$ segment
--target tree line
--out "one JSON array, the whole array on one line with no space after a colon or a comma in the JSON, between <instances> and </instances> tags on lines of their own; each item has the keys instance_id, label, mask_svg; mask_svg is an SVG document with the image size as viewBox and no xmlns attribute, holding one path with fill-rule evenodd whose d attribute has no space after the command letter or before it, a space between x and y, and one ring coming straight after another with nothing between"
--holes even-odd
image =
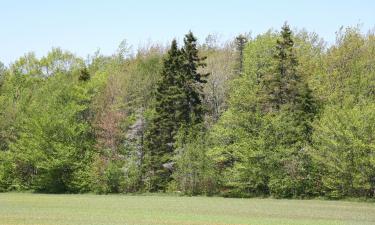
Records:
<instances>
[{"instance_id":1,"label":"tree line","mask_svg":"<svg viewBox=\"0 0 375 225\"><path fill-rule=\"evenodd\" d=\"M358 27L341 28L337 33L336 42L329 46L317 34L301 30L293 31L286 22L280 31L271 30L252 38L250 34L241 34L233 40L223 43L219 42L216 35L210 35L200 44L191 31L185 35L181 47L174 39L169 46L153 45L139 49L133 55L124 41L112 56L104 56L99 51L84 59L55 47L44 57L38 58L32 53L28 53L8 66L0 65L0 191L20 191L29 190L48 193L81 193L85 192L106 193L175 192L190 195L219 195L232 197L272 196L282 198L301 198L320 197L335 198L356 197L375 198L375 36L373 30L363 35Z\"/></svg>"}]
</instances>

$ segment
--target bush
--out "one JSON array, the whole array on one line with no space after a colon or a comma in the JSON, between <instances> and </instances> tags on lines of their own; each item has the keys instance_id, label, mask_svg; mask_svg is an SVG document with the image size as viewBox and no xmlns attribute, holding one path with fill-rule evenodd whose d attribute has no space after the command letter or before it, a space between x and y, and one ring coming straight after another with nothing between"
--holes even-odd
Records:
<instances>
[{"instance_id":1,"label":"bush","mask_svg":"<svg viewBox=\"0 0 375 225\"><path fill-rule=\"evenodd\" d=\"M192 129L188 132L186 139L186 143L182 144L180 142L177 154L175 158L175 170L172 175L175 180L177 184L178 189L185 194L190 195L204 194L211 195L216 192L217 182L216 175L212 161L209 158L206 153L207 149L205 142L205 138L202 132L197 132Z\"/></svg>"},{"instance_id":2,"label":"bush","mask_svg":"<svg viewBox=\"0 0 375 225\"><path fill-rule=\"evenodd\" d=\"M13 174L12 170L13 172L12 164L10 159L10 155L8 151L2 152L0 150L0 192L2 192L9 191L9 190L11 187L13 179L12 180Z\"/></svg>"},{"instance_id":3,"label":"bush","mask_svg":"<svg viewBox=\"0 0 375 225\"><path fill-rule=\"evenodd\" d=\"M118 193L123 192L125 180L124 173L121 162L119 161L109 160L98 156L95 161L93 167L91 177L91 189L96 193L102 194L111 193Z\"/></svg>"}]
</instances>

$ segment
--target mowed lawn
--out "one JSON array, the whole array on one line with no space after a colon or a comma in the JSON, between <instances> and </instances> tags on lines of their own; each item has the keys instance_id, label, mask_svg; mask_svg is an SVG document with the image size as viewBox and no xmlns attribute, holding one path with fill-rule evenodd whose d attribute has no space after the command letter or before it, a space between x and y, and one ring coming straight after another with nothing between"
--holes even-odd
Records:
<instances>
[{"instance_id":1,"label":"mowed lawn","mask_svg":"<svg viewBox=\"0 0 375 225\"><path fill-rule=\"evenodd\" d=\"M231 224L278 225L309 224L313 225L326 224L356 224L360 225L375 224L375 203L364 203L337 201L257 199L234 199L215 197L185 197L163 196L139 196L117 195L93 195L89 194L79 195L67 195L0 193L0 225L9 225L31 224L40 225L103 225L138 224L175 224L179 225L188 224Z\"/></svg>"}]
</instances>

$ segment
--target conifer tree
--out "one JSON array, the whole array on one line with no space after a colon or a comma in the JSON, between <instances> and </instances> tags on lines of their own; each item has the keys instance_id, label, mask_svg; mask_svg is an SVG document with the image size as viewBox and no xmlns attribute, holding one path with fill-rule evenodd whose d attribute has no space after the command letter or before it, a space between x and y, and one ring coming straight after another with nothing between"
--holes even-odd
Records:
<instances>
[{"instance_id":1,"label":"conifer tree","mask_svg":"<svg viewBox=\"0 0 375 225\"><path fill-rule=\"evenodd\" d=\"M270 120L275 134L281 135L278 139L274 141L275 145L271 151L275 160L269 165L273 168L278 168L276 172L271 173L269 188L273 195L287 197L296 196L311 191L310 187L312 182L311 169L311 160L304 150L306 146L311 140L311 135L312 131L311 124L316 112L316 104L311 91L301 75L297 72L298 62L294 47L294 42L292 36L292 32L285 22L281 32L281 38L277 40L276 49L276 53L274 57L276 65L272 76L265 80L265 88L267 93L268 103L267 101L269 111L266 115ZM301 179L301 177L308 177L311 179Z\"/></svg>"},{"instance_id":2,"label":"conifer tree","mask_svg":"<svg viewBox=\"0 0 375 225\"><path fill-rule=\"evenodd\" d=\"M85 66L80 70L79 79L78 77L79 81L86 81L90 80L91 76L90 78L90 74L86 66Z\"/></svg>"},{"instance_id":3,"label":"conifer tree","mask_svg":"<svg viewBox=\"0 0 375 225\"><path fill-rule=\"evenodd\" d=\"M237 49L238 55L238 66L237 71L240 75L243 71L243 58L245 46L248 40L248 39L245 35L241 34L235 38L236 51Z\"/></svg>"},{"instance_id":4,"label":"conifer tree","mask_svg":"<svg viewBox=\"0 0 375 225\"><path fill-rule=\"evenodd\" d=\"M274 58L275 62L275 67L272 73L264 76L262 80L263 84L262 93L260 97L261 101L263 101L263 109L267 112L275 112L279 111L281 107L286 107L290 110L304 110L310 113L314 112L313 105L313 100L311 95L311 91L298 72L297 73L298 62L294 48L294 42L292 38L292 32L286 22L282 27L281 38L277 40Z\"/></svg>"},{"instance_id":5,"label":"conifer tree","mask_svg":"<svg viewBox=\"0 0 375 225\"><path fill-rule=\"evenodd\" d=\"M162 77L157 86L155 98L155 115L150 123L146 137L145 147L149 155L149 162L147 168L149 174L151 191L163 190L170 180L172 159L174 154L175 146L175 138L179 131L183 132L191 127L195 125L203 122L205 110L203 104L203 84L207 82L203 79L209 74L202 74L198 72L199 68L205 66L203 62L204 58L198 56L197 40L190 31L185 37L184 42L184 47L178 50L177 43L174 39L163 65Z\"/></svg>"},{"instance_id":6,"label":"conifer tree","mask_svg":"<svg viewBox=\"0 0 375 225\"><path fill-rule=\"evenodd\" d=\"M200 57L198 53L197 44L197 40L191 31L185 35L184 42L184 47L181 49L185 59L183 83L184 83L184 90L186 94L187 100L185 104L185 111L184 115L188 123L195 124L203 122L205 110L203 104L204 95L203 94L203 86L207 81L204 79L209 75L208 73L204 74L199 72L198 69L207 65L203 62L207 57Z\"/></svg>"},{"instance_id":7,"label":"conifer tree","mask_svg":"<svg viewBox=\"0 0 375 225\"><path fill-rule=\"evenodd\" d=\"M276 88L280 92L275 92L274 97L277 97L274 100L276 104L276 108L280 108L280 105L284 105L285 109L293 113L296 121L303 131L305 136L305 140L310 140L311 130L310 126L317 109L317 105L311 90L306 82L297 71L297 68L299 64L296 56L294 44L292 37L292 32L286 22L282 27L281 38L277 41L275 58L277 62L276 72L275 76L277 81L279 81Z\"/></svg>"},{"instance_id":8,"label":"conifer tree","mask_svg":"<svg viewBox=\"0 0 375 225\"><path fill-rule=\"evenodd\" d=\"M173 40L167 56L163 63L162 79L158 82L155 97L155 115L150 123L145 140L145 147L148 153L149 159L147 167L150 179L150 191L164 190L165 184L169 181L170 173L169 169L162 167L171 160L173 150L174 138L178 131L180 122L178 118L181 114L179 105L181 105L181 99L185 99L180 95L183 95L180 82L182 75L183 60L181 52L177 47L177 41Z\"/></svg>"}]
</instances>

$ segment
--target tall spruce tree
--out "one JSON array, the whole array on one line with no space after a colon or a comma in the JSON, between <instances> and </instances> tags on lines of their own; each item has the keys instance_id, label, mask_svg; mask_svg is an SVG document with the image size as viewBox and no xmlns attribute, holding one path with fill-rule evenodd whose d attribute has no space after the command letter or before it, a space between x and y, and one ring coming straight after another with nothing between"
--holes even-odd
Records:
<instances>
[{"instance_id":1,"label":"tall spruce tree","mask_svg":"<svg viewBox=\"0 0 375 225\"><path fill-rule=\"evenodd\" d=\"M275 63L275 68L272 72L265 75L262 80L263 82L263 86L261 99L264 104L263 109L267 111L279 111L280 107L284 104L293 102L295 100L298 89L297 85L300 79L299 74L295 71L298 64L293 47L294 43L292 39L292 32L287 24L285 23L282 28L281 35L281 39L277 39L276 49L274 57Z\"/></svg>"},{"instance_id":2,"label":"tall spruce tree","mask_svg":"<svg viewBox=\"0 0 375 225\"><path fill-rule=\"evenodd\" d=\"M297 70L298 66L298 62L293 41L292 32L286 23L282 26L281 37L277 42L276 47L276 53L274 57L275 65L274 73L270 77L266 77L265 82L266 97L262 99L267 99L268 110L265 115L268 119L276 136L279 135L278 139L274 140L275 145L271 149L273 159L270 164L271 168L278 168L276 171L271 173L269 187L272 194L276 196L290 197L312 192L311 186L313 182L311 163L311 159L304 149L311 140L311 135L312 131L311 124L316 112L316 104L311 91L304 79Z\"/></svg>"},{"instance_id":3,"label":"tall spruce tree","mask_svg":"<svg viewBox=\"0 0 375 225\"><path fill-rule=\"evenodd\" d=\"M163 63L162 78L157 85L155 103L155 115L149 125L148 131L146 136L145 147L148 151L149 159L147 170L150 179L149 186L150 191L164 190L171 178L171 165L173 165L172 158L174 154L175 146L175 139L178 132L182 132L195 125L203 122L205 110L203 104L203 84L207 82L203 79L209 74L202 74L198 72L199 67L206 66L203 62L204 58L198 56L197 40L190 31L185 37L184 42L184 47L178 50L177 43L174 39L166 58Z\"/></svg>"},{"instance_id":4,"label":"tall spruce tree","mask_svg":"<svg viewBox=\"0 0 375 225\"><path fill-rule=\"evenodd\" d=\"M187 120L188 124L197 124L203 122L204 118L205 111L203 103L204 96L203 91L203 86L207 81L204 79L210 74L206 73L199 73L198 69L207 65L203 62L207 57L200 57L198 53L197 44L197 40L191 31L185 35L184 42L184 47L181 49L185 59L184 70L184 89L187 98L184 110L184 115Z\"/></svg>"},{"instance_id":5,"label":"tall spruce tree","mask_svg":"<svg viewBox=\"0 0 375 225\"><path fill-rule=\"evenodd\" d=\"M173 40L169 51L163 63L163 68L160 81L157 84L155 96L155 115L150 123L145 140L145 147L149 157L148 164L146 169L149 174L148 176L150 180L148 189L151 191L163 190L171 175L169 170L163 166L171 160L173 150L174 138L178 131L180 122L178 117L183 113L179 112L182 98L184 99L182 90L181 89L181 79L183 76L182 70L183 66L183 59L181 51L178 49L176 40Z\"/></svg>"},{"instance_id":6,"label":"tall spruce tree","mask_svg":"<svg viewBox=\"0 0 375 225\"><path fill-rule=\"evenodd\" d=\"M235 38L235 44L236 50L238 54L238 62L237 71L240 75L243 71L243 59L244 51L247 41L248 43L248 39L245 35L241 34Z\"/></svg>"},{"instance_id":7,"label":"tall spruce tree","mask_svg":"<svg viewBox=\"0 0 375 225\"><path fill-rule=\"evenodd\" d=\"M317 109L317 105L311 90L305 80L297 70L298 65L299 65L295 50L292 32L286 22L282 27L281 38L277 41L275 58L277 61L276 72L274 75L276 82L274 84L274 88L275 92L270 94L274 99L270 98L271 102L275 103L276 108L279 109L281 105L292 114L293 112L296 121L303 131L304 139L310 141L311 131L311 123Z\"/></svg>"},{"instance_id":8,"label":"tall spruce tree","mask_svg":"<svg viewBox=\"0 0 375 225\"><path fill-rule=\"evenodd\" d=\"M280 36L282 37L277 40L274 58L274 68L271 73L264 75L261 80L262 86L259 97L263 104L262 108L266 112L276 112L280 111L282 107L291 110L301 110L309 114L315 112L314 103L310 89L297 70L298 62L294 47L293 35L289 26L286 22L282 28Z\"/></svg>"}]
</instances>

